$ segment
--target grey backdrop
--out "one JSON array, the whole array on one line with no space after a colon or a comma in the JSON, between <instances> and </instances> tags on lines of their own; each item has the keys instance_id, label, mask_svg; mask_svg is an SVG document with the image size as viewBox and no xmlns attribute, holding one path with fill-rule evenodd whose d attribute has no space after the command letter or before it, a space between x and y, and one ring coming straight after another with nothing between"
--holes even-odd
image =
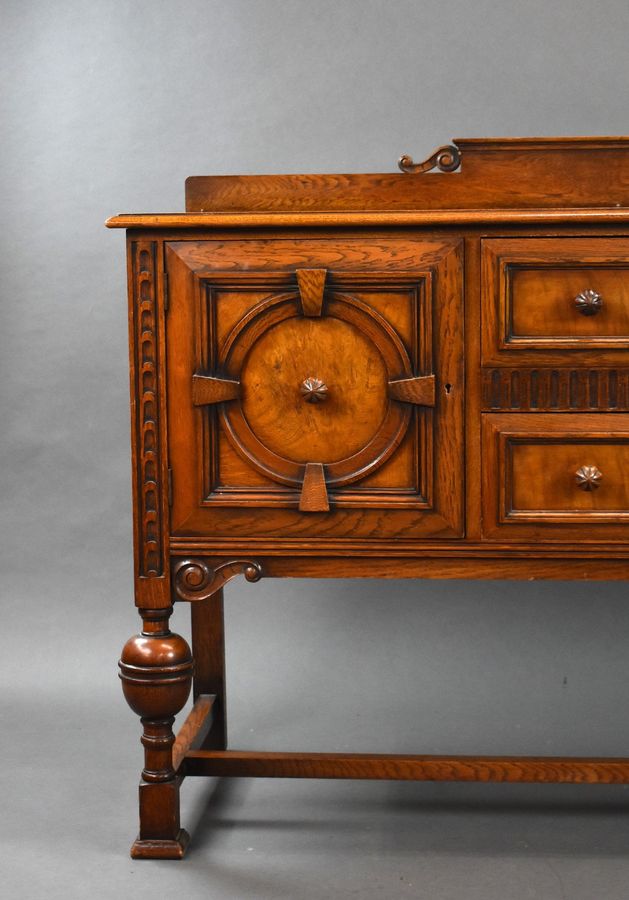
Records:
<instances>
[{"instance_id":1,"label":"grey backdrop","mask_svg":"<svg viewBox=\"0 0 629 900\"><path fill-rule=\"evenodd\" d=\"M627 128L629 6L625 0L491 0L432 2L406 0L115 2L61 2L2 2L1 326L3 630L2 634L3 870L13 893L28 897L147 896L151 888L187 890L189 896L235 897L545 897L625 897L629 843L624 789L263 782L218 786L211 806L212 785L184 784L184 824L198 824L190 858L183 864L133 864L125 856L136 826L135 787L141 763L138 722L122 701L115 672L119 648L138 625L132 603L126 306L123 234L102 228L107 215L123 212L182 210L187 174L393 170L402 151L421 158L454 136L626 133ZM624 584L284 581L248 586L237 580L226 592L231 743L242 747L431 752L627 754L629 731L627 708L629 613ZM186 633L186 609L177 609L172 626Z\"/></svg>"}]
</instances>

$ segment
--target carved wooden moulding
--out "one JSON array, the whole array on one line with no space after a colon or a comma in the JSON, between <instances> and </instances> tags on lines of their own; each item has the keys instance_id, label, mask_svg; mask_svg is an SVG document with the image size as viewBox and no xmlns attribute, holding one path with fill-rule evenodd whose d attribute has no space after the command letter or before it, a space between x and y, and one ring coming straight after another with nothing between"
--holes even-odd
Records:
<instances>
[{"instance_id":1,"label":"carved wooden moulding","mask_svg":"<svg viewBox=\"0 0 629 900\"><path fill-rule=\"evenodd\" d=\"M444 145L436 150L433 154L424 161L420 163L416 164L410 155L406 154L402 155L398 161L398 166L402 172L409 174L421 174L436 169L446 173L455 171L461 165L461 155L458 147L451 145Z\"/></svg>"},{"instance_id":2,"label":"carved wooden moulding","mask_svg":"<svg viewBox=\"0 0 629 900\"><path fill-rule=\"evenodd\" d=\"M462 419L463 390L461 240L448 237L422 240L385 236L375 237L365 245L343 234L332 241L315 237L283 239L177 241L166 243L166 263L174 297L168 313L169 423L176 422L169 449L174 484L170 534L176 537L210 531L227 536L263 527L261 516L248 521L233 509L273 508L269 521L285 534L356 534L358 530L458 534L462 527L461 504L451 485L462 477ZM393 510L386 520L379 514L382 509Z\"/></svg>"},{"instance_id":3,"label":"carved wooden moulding","mask_svg":"<svg viewBox=\"0 0 629 900\"><path fill-rule=\"evenodd\" d=\"M511 410L534 411L577 410L624 411L629 410L629 368L579 368L496 368L482 370L482 403L485 410Z\"/></svg>"},{"instance_id":4,"label":"carved wooden moulding","mask_svg":"<svg viewBox=\"0 0 629 900\"><path fill-rule=\"evenodd\" d=\"M167 519L167 494L164 490L164 463L161 448L163 390L159 348L162 325L158 305L157 245L155 241L139 240L131 243L130 322L134 336L132 366L133 388L137 401L133 409L132 427L136 449L134 464L133 481L136 495L135 537L136 601L141 607L162 606L169 603L167 549L164 538L164 523Z\"/></svg>"},{"instance_id":5,"label":"carved wooden moulding","mask_svg":"<svg viewBox=\"0 0 629 900\"><path fill-rule=\"evenodd\" d=\"M386 319L376 309L352 294L331 288L326 290L326 269L296 269L297 290L272 295L261 301L239 320L221 345L216 365L221 374L196 372L192 379L192 399L195 406L220 405L218 420L235 449L262 475L299 492L298 508L302 512L327 512L330 507L328 492L357 482L379 470L397 449L411 424L413 406L430 408L435 406L435 375L413 375L413 366L404 342ZM326 381L309 373L318 367L325 369ZM325 410L315 409L325 403Z\"/></svg>"},{"instance_id":6,"label":"carved wooden moulding","mask_svg":"<svg viewBox=\"0 0 629 900\"><path fill-rule=\"evenodd\" d=\"M242 574L248 582L258 582L263 574L261 565L255 561L238 559L211 563L204 559L195 557L178 560L174 560L172 565L173 587L177 599L194 602L208 599L219 590L229 579Z\"/></svg>"}]
</instances>

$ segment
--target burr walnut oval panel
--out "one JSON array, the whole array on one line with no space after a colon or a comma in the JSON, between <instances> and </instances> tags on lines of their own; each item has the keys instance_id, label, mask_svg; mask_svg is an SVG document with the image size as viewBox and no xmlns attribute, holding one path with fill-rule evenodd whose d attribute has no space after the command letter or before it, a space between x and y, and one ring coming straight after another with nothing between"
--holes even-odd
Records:
<instances>
[{"instance_id":1,"label":"burr walnut oval panel","mask_svg":"<svg viewBox=\"0 0 629 900\"><path fill-rule=\"evenodd\" d=\"M291 319L269 330L254 346L248 356L240 376L242 413L249 426L261 441L275 453L302 463L315 459L326 464L334 463L357 452L372 439L375 430L379 430L387 412L386 369L377 347L354 327L338 319ZM321 379L327 387L326 404L306 402L301 390L302 382L313 375ZM343 364L352 352L351 366Z\"/></svg>"},{"instance_id":2,"label":"burr walnut oval panel","mask_svg":"<svg viewBox=\"0 0 629 900\"><path fill-rule=\"evenodd\" d=\"M240 379L240 401L223 405L220 417L234 448L262 473L284 484L297 486L303 482L305 465L313 460L326 465L326 482L338 486L362 479L382 466L399 445L411 421L411 407L388 398L388 382L412 375L410 359L402 341L391 326L376 311L351 295L327 292L324 317L303 318L298 294L285 294L264 300L239 322L222 346L219 363L229 377ZM327 388L325 405L305 403L301 389L304 379L312 377L323 380Z\"/></svg>"}]
</instances>

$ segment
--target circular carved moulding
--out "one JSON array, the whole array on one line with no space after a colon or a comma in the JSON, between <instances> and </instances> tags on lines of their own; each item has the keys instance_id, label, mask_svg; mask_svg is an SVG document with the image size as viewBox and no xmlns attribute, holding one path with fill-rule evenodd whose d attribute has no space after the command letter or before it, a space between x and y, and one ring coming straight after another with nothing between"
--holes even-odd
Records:
<instances>
[{"instance_id":1,"label":"circular carved moulding","mask_svg":"<svg viewBox=\"0 0 629 900\"><path fill-rule=\"evenodd\" d=\"M315 461L325 466L326 484L338 487L359 480L383 465L403 439L412 414L408 404L391 402L388 395L388 382L413 375L409 357L399 335L378 312L357 298L344 293L328 291L322 317L304 317L297 293L274 296L258 304L235 328L224 343L220 363L227 376L240 381L240 399L223 406L220 412L225 431L236 451L263 475L287 486L297 488L302 486L306 464Z\"/></svg>"}]
</instances>

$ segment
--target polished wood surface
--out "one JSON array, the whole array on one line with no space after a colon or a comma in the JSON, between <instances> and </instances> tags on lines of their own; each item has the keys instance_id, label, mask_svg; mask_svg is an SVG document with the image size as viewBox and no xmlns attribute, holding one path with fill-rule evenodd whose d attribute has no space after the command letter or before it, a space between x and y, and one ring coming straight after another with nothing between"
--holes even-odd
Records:
<instances>
[{"instance_id":1,"label":"polished wood surface","mask_svg":"<svg viewBox=\"0 0 629 900\"><path fill-rule=\"evenodd\" d=\"M186 183L186 208L187 212L214 211L224 212L268 210L310 211L339 210L475 209L532 208L629 205L629 175L627 171L628 137L610 139L586 138L564 141L548 138L514 140L494 139L473 140L456 138L453 142L460 156L460 171L438 173L423 177L394 174L341 175L294 175L189 177Z\"/></svg>"},{"instance_id":2,"label":"polished wood surface","mask_svg":"<svg viewBox=\"0 0 629 900\"><path fill-rule=\"evenodd\" d=\"M140 789L140 833L131 851L136 858L181 858L188 840L179 822L179 786L186 775L628 783L628 760L291 753L228 750L223 587L232 577L362 577L627 580L629 573L629 138L458 139L419 162L402 159L404 174L200 177L187 180L187 213L116 216L107 225L127 228L133 465L135 598L144 629L124 646L120 667L125 697L142 721L145 762ZM192 606L192 649L167 627L174 600ZM172 726L192 687L195 703L176 739Z\"/></svg>"},{"instance_id":3,"label":"polished wood surface","mask_svg":"<svg viewBox=\"0 0 629 900\"><path fill-rule=\"evenodd\" d=\"M257 752L232 750L224 752L192 751L186 754L182 769L186 775L253 777L414 780L439 781L473 781L482 782L624 784L629 783L629 759L615 759L528 757L423 756L345 753L307 753Z\"/></svg>"},{"instance_id":4,"label":"polished wood surface","mask_svg":"<svg viewBox=\"0 0 629 900\"><path fill-rule=\"evenodd\" d=\"M629 347L629 241L621 237L601 238L562 237L557 239L545 238L487 239L482 242L484 298L483 361L488 364L510 364L507 360L517 354L517 365L528 363L534 365L566 363L562 351L580 351L579 362L591 360L600 365L626 362L626 351Z\"/></svg>"},{"instance_id":5,"label":"polished wood surface","mask_svg":"<svg viewBox=\"0 0 629 900\"><path fill-rule=\"evenodd\" d=\"M463 338L462 247L460 239L323 239L306 236L266 240L166 241L164 253L171 298L168 315L168 417L170 424L169 459L175 487L171 512L171 535L207 533L224 536L363 535L461 536L463 528ZM318 269L327 273L318 315L305 311L298 272ZM326 401L309 404L301 391L306 380L317 379L326 384ZM213 386L222 378L239 385L238 395L228 402ZM198 408L198 376L213 378L206 406ZM324 466L329 504L323 492L313 495L317 466ZM263 508L264 514L243 517L244 508ZM326 517L305 515L330 509Z\"/></svg>"},{"instance_id":6,"label":"polished wood surface","mask_svg":"<svg viewBox=\"0 0 629 900\"><path fill-rule=\"evenodd\" d=\"M516 539L562 540L571 538L582 543L604 540L626 542L629 522L629 416L614 414L531 414L498 413L483 416L484 437L483 458L484 533L488 536ZM594 490L583 490L581 468L595 466L601 473Z\"/></svg>"},{"instance_id":7,"label":"polished wood surface","mask_svg":"<svg viewBox=\"0 0 629 900\"><path fill-rule=\"evenodd\" d=\"M108 228L141 229L170 229L188 231L208 228L217 229L228 228L337 227L341 228L407 226L414 227L483 226L488 224L501 225L549 225L564 224L621 225L629 223L629 207L603 206L598 208L578 207L571 208L527 209L516 206L499 209L471 209L394 211L372 212L295 212L177 213L118 214L109 218L105 223Z\"/></svg>"},{"instance_id":8,"label":"polished wood surface","mask_svg":"<svg viewBox=\"0 0 629 900\"><path fill-rule=\"evenodd\" d=\"M201 694L196 698L192 709L185 721L181 726L174 742L172 752L172 761L174 770L178 771L189 753L194 749L205 744L210 731L214 731L214 720L216 696Z\"/></svg>"}]
</instances>

